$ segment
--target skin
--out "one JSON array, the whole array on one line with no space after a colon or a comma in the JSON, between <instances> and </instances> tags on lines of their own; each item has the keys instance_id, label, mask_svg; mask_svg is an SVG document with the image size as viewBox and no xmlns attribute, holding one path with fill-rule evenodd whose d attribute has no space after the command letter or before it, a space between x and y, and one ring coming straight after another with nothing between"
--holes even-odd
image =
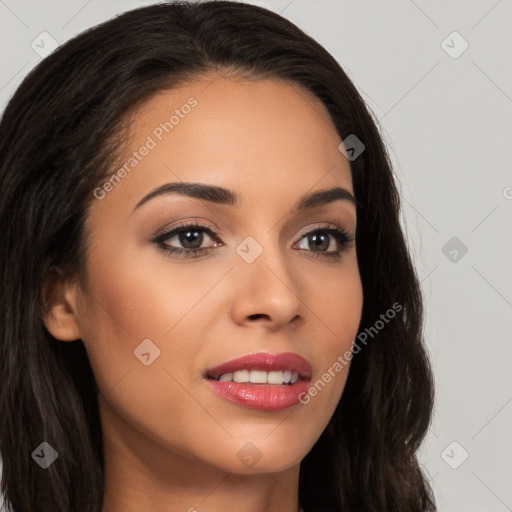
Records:
<instances>
[{"instance_id":1,"label":"skin","mask_svg":"<svg viewBox=\"0 0 512 512\"><path fill-rule=\"evenodd\" d=\"M154 96L134 113L122 163L143 145L154 129L192 96L199 102L108 194L93 203L87 218L87 282L71 281L59 283L44 324L59 341L83 340L97 381L106 460L106 491L103 512L134 511L297 512L299 465L328 424L343 391L350 366L345 366L309 403L270 413L231 403L212 392L203 377L205 369L253 352L296 352L312 364L314 384L352 345L360 322L363 297L354 241L342 253L339 261L316 253L340 249L332 234L328 249L317 249L308 242L307 231L334 224L355 236L356 208L344 199L297 214L291 209L303 194L338 186L353 193L349 162L338 148L341 141L321 101L298 86L275 80L245 80L205 75L199 80ZM186 221L197 221L220 231L213 239L203 231L204 254L196 259L164 253L153 240L154 235ZM239 208L173 194L158 196L133 211L140 199L160 185L178 181L207 183L233 189L242 198ZM242 259L235 248L249 235L264 249L252 264ZM151 339L161 354L147 367L133 353L144 339ZM248 468L236 454L250 441L262 456L256 464ZM167 240L169 246L184 248L177 235Z\"/></svg>"}]
</instances>

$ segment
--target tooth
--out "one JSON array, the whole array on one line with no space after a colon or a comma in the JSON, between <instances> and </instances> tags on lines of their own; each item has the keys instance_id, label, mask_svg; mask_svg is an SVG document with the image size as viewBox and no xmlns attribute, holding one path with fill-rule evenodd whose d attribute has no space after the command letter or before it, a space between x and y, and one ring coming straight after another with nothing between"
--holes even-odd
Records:
<instances>
[{"instance_id":1,"label":"tooth","mask_svg":"<svg viewBox=\"0 0 512 512\"><path fill-rule=\"evenodd\" d=\"M263 384L267 383L267 372L265 371L251 370L250 373L250 382L252 383L259 384Z\"/></svg>"},{"instance_id":2,"label":"tooth","mask_svg":"<svg viewBox=\"0 0 512 512\"><path fill-rule=\"evenodd\" d=\"M242 370L240 371L235 371L233 375L233 381L239 383L246 383L250 381L250 374L248 370Z\"/></svg>"},{"instance_id":3,"label":"tooth","mask_svg":"<svg viewBox=\"0 0 512 512\"><path fill-rule=\"evenodd\" d=\"M270 371L269 373L268 371L267 379L266 379L268 384L282 384L283 382L283 372L281 371ZM252 376L252 371L251 374Z\"/></svg>"},{"instance_id":4,"label":"tooth","mask_svg":"<svg viewBox=\"0 0 512 512\"><path fill-rule=\"evenodd\" d=\"M268 372L259 370L240 370L233 372L225 373L219 376L218 380L222 382L253 383L251 384L272 384L276 385L293 384L298 381L299 376L297 372L293 372L288 370L284 371L272 371Z\"/></svg>"}]
</instances>

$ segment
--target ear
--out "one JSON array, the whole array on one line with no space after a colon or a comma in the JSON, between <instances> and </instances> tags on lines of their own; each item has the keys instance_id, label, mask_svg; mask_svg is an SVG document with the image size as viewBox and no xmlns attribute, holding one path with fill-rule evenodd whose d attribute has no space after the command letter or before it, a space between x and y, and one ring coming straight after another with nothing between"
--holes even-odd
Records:
<instances>
[{"instance_id":1,"label":"ear","mask_svg":"<svg viewBox=\"0 0 512 512\"><path fill-rule=\"evenodd\" d=\"M75 280L72 281L63 279L63 273L57 269L53 269L51 276L47 278L43 285L43 299L45 312L43 316L43 322L50 333L57 339L63 341L73 341L81 338L79 326L77 319L79 283Z\"/></svg>"}]
</instances>

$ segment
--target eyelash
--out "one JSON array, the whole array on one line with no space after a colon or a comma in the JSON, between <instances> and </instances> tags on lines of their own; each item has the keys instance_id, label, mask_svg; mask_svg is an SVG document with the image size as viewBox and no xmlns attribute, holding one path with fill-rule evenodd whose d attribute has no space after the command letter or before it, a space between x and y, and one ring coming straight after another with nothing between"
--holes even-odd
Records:
<instances>
[{"instance_id":1,"label":"eyelash","mask_svg":"<svg viewBox=\"0 0 512 512\"><path fill-rule=\"evenodd\" d=\"M211 248L185 249L169 247L164 242L182 232L189 231L191 228L199 232L205 231L212 239L218 238L218 232L210 227L197 222L195 223L188 223L180 225L160 235L153 240L158 246L165 253L186 258L198 258ZM300 241L308 235L323 233L333 236L338 243L340 247L338 251L326 253L318 251L299 249L302 251L317 253L317 256L308 256L314 258L326 258L339 261L343 252L347 249L354 240L346 231L335 225L331 225L327 227L316 228L303 234L299 240Z\"/></svg>"}]
</instances>

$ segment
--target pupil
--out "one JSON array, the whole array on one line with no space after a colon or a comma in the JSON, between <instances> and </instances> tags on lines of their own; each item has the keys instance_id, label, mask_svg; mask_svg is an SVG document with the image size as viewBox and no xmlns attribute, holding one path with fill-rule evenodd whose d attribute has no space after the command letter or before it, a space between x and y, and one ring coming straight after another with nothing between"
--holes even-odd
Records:
<instances>
[{"instance_id":1,"label":"pupil","mask_svg":"<svg viewBox=\"0 0 512 512\"><path fill-rule=\"evenodd\" d=\"M312 234L314 235L310 235L310 242L313 241L313 243L317 248L326 249L327 249L329 245L329 242L328 237L324 236L326 235Z\"/></svg>"},{"instance_id":2,"label":"pupil","mask_svg":"<svg viewBox=\"0 0 512 512\"><path fill-rule=\"evenodd\" d=\"M198 231L186 231L181 233L179 237L180 239L180 243L186 248L194 249L199 248L202 244L202 234ZM199 243L196 242L199 240ZM192 244L192 246L189 245Z\"/></svg>"}]
</instances>

